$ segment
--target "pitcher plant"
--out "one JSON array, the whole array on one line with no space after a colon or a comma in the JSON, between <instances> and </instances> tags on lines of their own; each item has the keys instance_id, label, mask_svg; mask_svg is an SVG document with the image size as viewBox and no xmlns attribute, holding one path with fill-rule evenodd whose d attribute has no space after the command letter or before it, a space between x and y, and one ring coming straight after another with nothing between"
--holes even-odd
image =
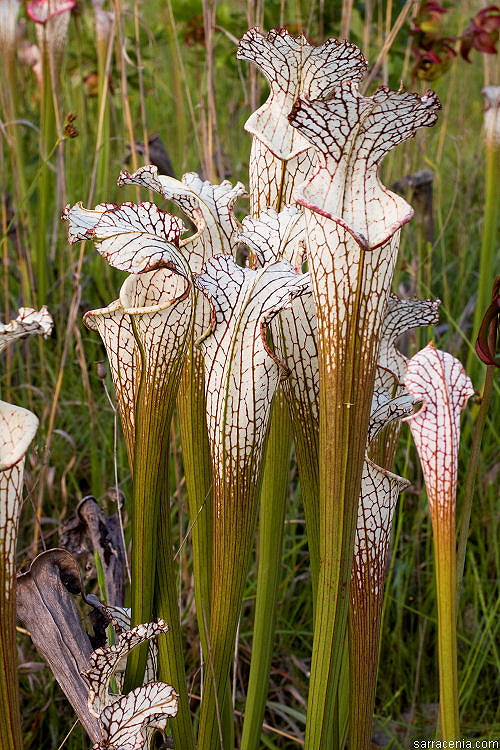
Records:
<instances>
[{"instance_id":1,"label":"pitcher plant","mask_svg":"<svg viewBox=\"0 0 500 750\"><path fill-rule=\"evenodd\" d=\"M17 533L23 500L23 483L25 456L38 428L38 418L27 409L0 401L0 552L1 556L0 575L0 627L2 635L0 642L1 653L0 666L0 745L18 750L23 747L19 704L16 631L15 563ZM21 308L16 319L7 324L0 324L0 353L13 341L32 335L49 336L52 329L52 319L47 309L43 306L39 311L29 308Z\"/></svg>"},{"instance_id":2,"label":"pitcher plant","mask_svg":"<svg viewBox=\"0 0 500 750\"><path fill-rule=\"evenodd\" d=\"M273 644L292 439L299 473L309 551L314 630L305 740L305 750L341 750L345 745L368 750L371 740L385 577L396 501L410 481L393 472L401 420L408 419L422 457L434 528L438 593L440 675L449 668L455 677L446 690L441 678L442 737L456 740L458 729L453 591L454 509L458 412L473 391L461 367L429 347L410 360L398 348L398 339L414 327L436 325L439 301L403 299L390 294L402 228L414 215L409 203L380 183L379 166L388 152L436 121L440 103L432 90L419 95L382 86L366 97L358 89L367 71L366 59L353 43L331 39L317 47L283 29L246 31L238 46L237 58L255 64L270 85L269 97L245 123L252 140L249 180L250 214L239 221L237 201L245 192L242 183L215 185L192 171L177 180L150 164L119 175L118 184L146 190L176 205L190 226L149 200L84 208L80 203L65 208L69 242L92 240L102 258L128 275L115 302L85 314L84 324L101 335L108 357L132 475L130 629L90 660L105 672L85 673L90 686L89 712L98 719L103 736L94 748L148 748L155 726L164 731L168 715L175 746L186 750L233 750L236 736L230 681L247 578L255 550L258 574L252 659L241 746L248 750L259 748ZM200 704L195 718L188 693L177 551L186 542L174 535L169 480L171 422L177 405L188 499L195 605L200 647ZM171 632L158 640L158 681L149 679L147 639L167 629ZM107 691L118 659L129 653L121 696ZM447 477L448 484L438 488L428 471ZM437 375L452 377L448 392ZM446 393L440 406L434 398L437 392Z\"/></svg>"}]
</instances>

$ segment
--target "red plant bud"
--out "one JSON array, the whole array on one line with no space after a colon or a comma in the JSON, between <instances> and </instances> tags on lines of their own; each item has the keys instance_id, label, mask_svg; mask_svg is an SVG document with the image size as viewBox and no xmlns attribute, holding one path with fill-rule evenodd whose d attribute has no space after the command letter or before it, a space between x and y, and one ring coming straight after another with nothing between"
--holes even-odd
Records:
<instances>
[{"instance_id":1,"label":"red plant bud","mask_svg":"<svg viewBox=\"0 0 500 750\"><path fill-rule=\"evenodd\" d=\"M500 8L497 6L489 6L476 14L471 20L469 25L463 34L460 47L460 54L465 61L470 62L469 55L472 49L488 54L496 54L497 50L495 45L499 38L500 20Z\"/></svg>"},{"instance_id":2,"label":"red plant bud","mask_svg":"<svg viewBox=\"0 0 500 750\"><path fill-rule=\"evenodd\" d=\"M492 301L484 316L478 333L478 337L475 346L476 352L483 363L492 366L500 367L500 358L496 356L496 352L498 340L498 335L500 331L500 274L494 281L492 293Z\"/></svg>"},{"instance_id":3,"label":"red plant bud","mask_svg":"<svg viewBox=\"0 0 500 750\"><path fill-rule=\"evenodd\" d=\"M437 2L432 0L423 4L412 26L412 33L415 34L415 32L422 34L429 40L430 39L439 37L441 33L442 17L448 11Z\"/></svg>"}]
</instances>

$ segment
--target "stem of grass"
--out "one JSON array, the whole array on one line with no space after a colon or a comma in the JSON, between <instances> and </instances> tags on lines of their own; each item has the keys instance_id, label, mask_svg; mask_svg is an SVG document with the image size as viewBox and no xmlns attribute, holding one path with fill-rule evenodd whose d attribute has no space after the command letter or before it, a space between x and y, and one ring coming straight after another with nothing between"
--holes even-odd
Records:
<instances>
[{"instance_id":1,"label":"stem of grass","mask_svg":"<svg viewBox=\"0 0 500 750\"><path fill-rule=\"evenodd\" d=\"M54 153L53 145L58 141L56 127L53 92L52 87L53 83L51 69L50 52L46 41L42 46L42 85L40 109L40 149L42 160L38 183L38 201L36 243L36 263L37 299L39 304L46 302L49 281L47 273L47 252L52 244L48 235L49 223L54 214L54 202L56 191L55 175L49 161L49 154Z\"/></svg>"},{"instance_id":2,"label":"stem of grass","mask_svg":"<svg viewBox=\"0 0 500 750\"><path fill-rule=\"evenodd\" d=\"M479 280L477 301L475 309L472 342L476 339L483 316L490 302L491 288L495 273L495 261L498 248L498 232L500 217L500 141L498 132L488 134L486 145L486 165L484 219L479 267ZM472 347L468 355L466 368L472 380L479 371L480 364ZM496 107L497 112L496 119L499 119L497 102Z\"/></svg>"},{"instance_id":3,"label":"stem of grass","mask_svg":"<svg viewBox=\"0 0 500 750\"><path fill-rule=\"evenodd\" d=\"M487 417L488 417L494 382L493 373L495 367L487 365L484 385L481 394L480 404L473 430L468 466L465 482L465 488L461 511L460 527L457 556L457 594L459 594L463 578L467 545L476 477L480 458L480 450L482 437Z\"/></svg>"}]
</instances>

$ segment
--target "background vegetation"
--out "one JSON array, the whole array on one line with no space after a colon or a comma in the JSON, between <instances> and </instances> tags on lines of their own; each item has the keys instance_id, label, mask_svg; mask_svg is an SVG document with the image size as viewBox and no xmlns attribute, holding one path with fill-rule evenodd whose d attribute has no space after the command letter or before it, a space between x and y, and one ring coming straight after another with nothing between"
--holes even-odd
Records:
<instances>
[{"instance_id":1,"label":"background vegetation","mask_svg":"<svg viewBox=\"0 0 500 750\"><path fill-rule=\"evenodd\" d=\"M443 111L437 126L403 147L384 166L384 181L389 185L421 169L433 170L433 204L409 190L408 198L417 208L416 218L404 231L394 291L441 298L441 323L434 331L422 332L406 343L411 353L433 336L436 344L466 362L470 352L481 243L485 190L481 87L487 83L499 83L499 60L472 51L470 65L457 57L424 73L436 79L429 84L415 67L410 26L420 3L383 0L354 4L276 0L217 3L213 0L114 2L107 9L115 13L114 31L108 39L96 35L94 5L84 0L73 10L60 72L42 82L33 68L36 27L22 7L12 56L3 44L0 159L2 317L7 322L19 307L47 304L55 319L55 334L49 342L28 341L6 355L0 376L2 398L30 408L40 417L41 425L27 465L27 490L18 549L20 568L43 548L57 546L60 527L83 497L90 492L114 510L106 491L117 482L127 499L131 487L125 451L113 407L111 379L95 366L106 357L99 337L82 327L82 313L106 305L117 296L122 276L97 256L90 244L69 246L58 215L65 203L136 200L135 189L114 186L120 168L148 163L159 141L144 146L153 135L160 135L175 175L200 170L211 179L247 180L250 139L242 127L251 110L268 94L266 85L247 64L235 61L235 43L247 28L258 23L266 29L284 23L293 33L303 30L313 42L348 33L375 66L369 91L377 82L424 91L431 84L441 97ZM377 705L377 741L385 747L403 748L434 729L437 709L436 618L430 526L418 463L406 429L402 436L398 470L414 482L401 499L396 517L394 547L386 594ZM500 738L498 678L500 664L499 635L499 431L497 387L483 437L464 578L459 605L459 652L463 736ZM292 460L277 638L262 747L297 749L303 737L312 628L307 547L296 467ZM61 742L73 723L70 708L21 629L19 651L26 749L87 748L84 734L77 726L62 746ZM243 710L251 637L254 576L249 577L235 668L236 706ZM183 545L180 588L187 633L194 655L199 645L193 617L189 543ZM452 4L443 20L444 36L457 37L484 3L464 0ZM172 496L177 511L179 548L188 528L181 454L173 453ZM460 512L477 405L466 414L458 503ZM474 386L480 390L485 373L472 359ZM89 590L97 587L95 572L90 566L87 573ZM193 707L199 687L198 676L193 672Z\"/></svg>"}]
</instances>

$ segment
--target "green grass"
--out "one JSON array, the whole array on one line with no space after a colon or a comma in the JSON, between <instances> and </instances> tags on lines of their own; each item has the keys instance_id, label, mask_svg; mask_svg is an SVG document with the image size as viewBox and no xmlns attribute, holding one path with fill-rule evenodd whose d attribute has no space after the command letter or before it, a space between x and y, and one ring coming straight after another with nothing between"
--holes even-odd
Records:
<instances>
[{"instance_id":1,"label":"green grass","mask_svg":"<svg viewBox=\"0 0 500 750\"><path fill-rule=\"evenodd\" d=\"M57 546L57 526L73 512L79 499L90 492L99 497L114 484L114 460L122 490L130 499L130 476L121 434L114 456L114 415L96 371L95 362L105 359L103 345L80 324L84 311L107 305L117 294L123 274L110 269L87 242L80 259L80 245L69 246L57 217L65 202L88 201L98 135L98 101L87 92L83 78L98 68L91 5L82 3L71 21L58 94L62 121L72 111L79 136L61 142L59 162L55 152L50 160L58 172L60 191L47 196L45 250L47 294L40 300L36 285L36 232L41 223L41 176L39 95L34 74L19 63L8 81L15 95L17 124L10 129L23 163L19 166L4 137L0 146L2 225L2 320L9 319L18 306L48 304L56 323L54 338L46 342L25 341L3 360L0 378L2 398L30 408L40 417L41 425L27 464L27 491L18 544L19 567L44 546ZM416 219L404 229L394 291L441 298L441 323L434 333L435 345L466 361L470 347L473 306L469 304L477 290L484 202L484 154L481 136L483 61L477 52L471 65L461 62L433 84L445 107L437 126L402 148L383 166L386 185L424 167L434 170L434 241L426 247ZM205 47L193 40L203 25L201 2L146 3L141 9L137 36L131 7L122 6L127 96L121 83L118 39L111 62L106 170L101 170L89 202L137 200L134 188L117 189L113 181L124 164L130 137L125 115L128 104L134 140L158 133L164 141L177 176L199 168L204 158L203 114L207 100ZM415 484L400 500L395 523L395 541L386 595L376 710L380 736L390 748L405 748L412 737L433 736L437 702L436 619L431 534L422 479L414 451L403 433L397 468ZM499 392L497 383L484 433L458 617L460 705L464 736L500 737L498 674L500 663L498 602L500 549L498 496ZM279 613L266 719L262 747L290 750L301 745L278 732L303 738L313 624L307 549L297 472L292 465L278 609ZM213 46L218 137L227 179L246 181L251 137L243 131L252 79L248 65L236 62L234 44L223 31L215 31ZM24 634L19 635L25 747L55 750L73 724L73 714ZM310 3L285 3L285 22L307 28L312 41L339 34L340 2L309 15ZM240 629L240 646L236 672L237 709L243 711L250 650L256 566L252 567ZM196 672L197 633L189 607L190 544L183 547L183 593L193 694L200 694ZM411 84L404 63L409 31L406 24L395 40L385 72L389 85ZM247 29L246 6L243 2L218 4L218 25L237 39ZM465 419L458 501L460 510L476 406L469 406ZM175 532L178 545L188 525L181 469L170 476L181 507ZM280 24L280 3L275 0L264 3L264 27ZM451 26L472 14L481 4L460 2L449 17ZM352 17L353 41L363 41L363 3ZM78 750L87 746L81 728L75 728L63 747ZM380 24L373 24L369 60L374 62L381 42ZM373 20L384 19L387 3L376 2ZM411 352L427 340L424 332L409 341ZM266 96L267 88L257 77L257 101ZM28 20L25 33L34 42L34 25ZM87 590L94 590L97 583L90 572ZM72 308L76 314L74 327L67 324ZM402 6L394 2L392 23ZM1 120L9 120L4 101ZM143 67L139 76L138 49Z\"/></svg>"}]
</instances>

